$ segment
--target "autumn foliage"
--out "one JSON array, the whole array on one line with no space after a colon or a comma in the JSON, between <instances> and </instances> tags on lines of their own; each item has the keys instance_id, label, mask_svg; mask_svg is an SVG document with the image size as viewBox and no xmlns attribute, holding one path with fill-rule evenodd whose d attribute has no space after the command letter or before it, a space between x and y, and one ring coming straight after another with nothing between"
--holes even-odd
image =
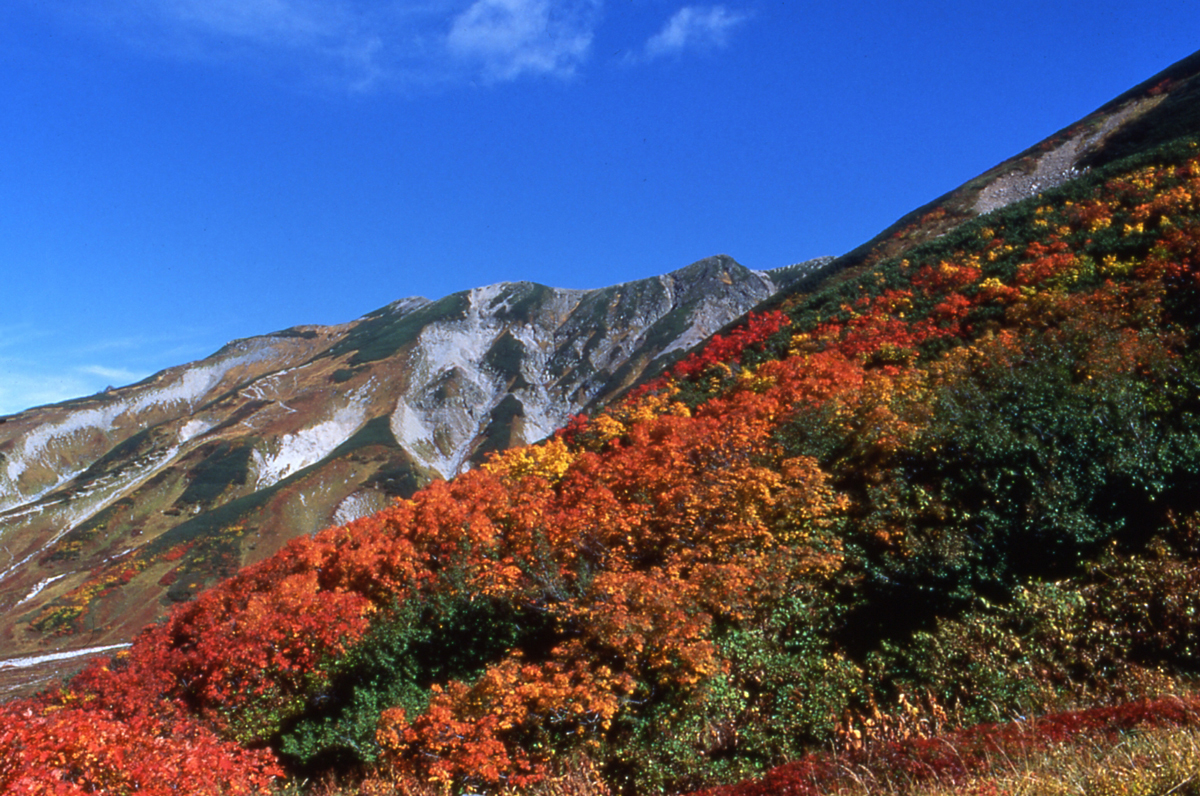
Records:
<instances>
[{"instance_id":1,"label":"autumn foliage","mask_svg":"<svg viewBox=\"0 0 1200 796\"><path fill-rule=\"evenodd\" d=\"M1001 720L1019 705L1045 708L1103 698L1130 699L1177 685L1200 666L1195 637L1200 561L1195 483L1200 474L1200 304L1200 160L1186 141L972 223L838 284L754 316L622 400L539 445L495 454L486 464L366 518L300 540L176 609L167 622L144 631L130 651L94 665L64 688L0 708L0 788L12 793L264 793L286 776L340 774L370 793L409 783L483 792L533 784L580 757L596 761L612 788L629 792L676 791L744 778L790 759L820 774L809 748L842 739L905 741L887 754L933 760L918 738L885 738L912 711L952 725ZM994 728L978 731L980 758L1008 735Z\"/></svg>"}]
</instances>

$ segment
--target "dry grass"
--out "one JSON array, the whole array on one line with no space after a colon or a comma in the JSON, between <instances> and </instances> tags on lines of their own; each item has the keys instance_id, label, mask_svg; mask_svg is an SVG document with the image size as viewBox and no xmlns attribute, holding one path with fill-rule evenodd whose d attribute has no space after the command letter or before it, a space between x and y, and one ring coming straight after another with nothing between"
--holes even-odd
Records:
<instances>
[{"instance_id":1,"label":"dry grass","mask_svg":"<svg viewBox=\"0 0 1200 796\"><path fill-rule=\"evenodd\" d=\"M963 793L978 796L1200 796L1200 728L1168 728L1133 732L1113 743L1084 738L1015 758L997 755L987 773L965 781L939 781L936 777L929 779L890 778L876 770L863 766L845 768L841 786L832 791L843 796L958 796Z\"/></svg>"},{"instance_id":2,"label":"dry grass","mask_svg":"<svg viewBox=\"0 0 1200 796\"><path fill-rule=\"evenodd\" d=\"M833 782L826 781L820 791L841 796L1200 796L1200 728L1172 728L1133 732L1113 743L1084 738L1019 757L996 755L987 774L964 780L896 776L865 765L844 768ZM495 796L614 796L588 761L579 761L566 768L559 776L525 788L504 790ZM410 781L369 789L374 796L467 796L433 784ZM356 787L328 785L306 792L323 796L347 796L366 792Z\"/></svg>"},{"instance_id":3,"label":"dry grass","mask_svg":"<svg viewBox=\"0 0 1200 796\"><path fill-rule=\"evenodd\" d=\"M560 776L545 781L529 788L503 792L500 796L612 796L612 791L608 788L591 762L585 759L577 761L566 767Z\"/></svg>"},{"instance_id":4,"label":"dry grass","mask_svg":"<svg viewBox=\"0 0 1200 796\"><path fill-rule=\"evenodd\" d=\"M1102 707L1056 713L1032 719L946 731L955 718L943 711L901 700L902 711L890 716L875 712L863 726L869 733L844 735L838 749L816 752L771 771L762 778L700 792L709 796L773 796L782 792L795 796L1033 796L1200 796L1200 695L1190 689L1181 694ZM314 787L301 782L281 791L279 796L474 796L473 791L409 779L393 781L377 778L362 782L327 783ZM557 775L530 786L488 792L487 796L615 796L591 761L580 757L562 762Z\"/></svg>"}]
</instances>

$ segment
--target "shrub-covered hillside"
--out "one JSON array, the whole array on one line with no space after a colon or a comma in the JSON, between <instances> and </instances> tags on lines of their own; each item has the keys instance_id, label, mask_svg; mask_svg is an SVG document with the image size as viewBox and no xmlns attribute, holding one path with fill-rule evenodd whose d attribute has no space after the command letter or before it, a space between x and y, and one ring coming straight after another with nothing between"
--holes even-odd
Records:
<instances>
[{"instance_id":1,"label":"shrub-covered hillside","mask_svg":"<svg viewBox=\"0 0 1200 796\"><path fill-rule=\"evenodd\" d=\"M952 232L749 320L597 417L578 420L545 444L503 452L452 482L435 484L377 515L300 540L175 610L167 622L147 629L129 651L94 665L62 689L0 707L0 787L7 793L267 793L329 780L348 793L495 792L591 774L596 792L680 792L742 780L832 743L850 751L987 722L1185 692L1200 663L1200 147L1187 135L1090 172L1073 183L966 223ZM1166 707L1137 713L1150 724Z\"/></svg>"}]
</instances>

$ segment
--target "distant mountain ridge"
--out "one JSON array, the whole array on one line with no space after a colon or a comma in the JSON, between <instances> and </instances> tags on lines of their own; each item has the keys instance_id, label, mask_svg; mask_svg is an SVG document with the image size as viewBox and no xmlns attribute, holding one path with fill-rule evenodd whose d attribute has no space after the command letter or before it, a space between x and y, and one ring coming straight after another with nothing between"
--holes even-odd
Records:
<instances>
[{"instance_id":1,"label":"distant mountain ridge","mask_svg":"<svg viewBox=\"0 0 1200 796\"><path fill-rule=\"evenodd\" d=\"M768 272L754 271L719 255L662 276L595 290L563 290L526 282L496 284L443 297L401 299L346 325L300 327L232 342L207 359L163 371L138 384L9 416L0 427L0 657L78 645L85 629L88 643L122 642L172 600L185 599L208 582L275 551L288 539L373 512L433 479L446 478L481 461L490 451L545 438L571 418L663 366L828 258ZM85 607L65 604L118 560L139 561L119 603L98 587Z\"/></svg>"}]
</instances>

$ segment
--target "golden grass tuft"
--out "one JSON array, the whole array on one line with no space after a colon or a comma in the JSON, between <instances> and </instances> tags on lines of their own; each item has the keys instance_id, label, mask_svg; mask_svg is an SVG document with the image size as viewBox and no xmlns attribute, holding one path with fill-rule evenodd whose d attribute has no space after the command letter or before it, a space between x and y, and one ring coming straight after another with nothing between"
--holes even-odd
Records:
<instances>
[{"instance_id":1,"label":"golden grass tuft","mask_svg":"<svg viewBox=\"0 0 1200 796\"><path fill-rule=\"evenodd\" d=\"M964 781L915 780L888 777L868 767L846 767L839 787L830 792L844 796L1200 796L1200 728L1162 728L1131 732L1113 742L1084 738L1018 757L997 756L986 774Z\"/></svg>"}]
</instances>

